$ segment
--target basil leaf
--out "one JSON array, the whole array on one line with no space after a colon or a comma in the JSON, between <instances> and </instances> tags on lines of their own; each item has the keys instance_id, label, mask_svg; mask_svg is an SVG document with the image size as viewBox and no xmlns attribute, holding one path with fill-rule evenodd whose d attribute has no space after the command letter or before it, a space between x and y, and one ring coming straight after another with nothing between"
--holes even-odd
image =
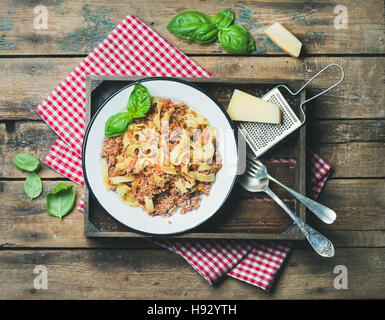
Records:
<instances>
[{"instance_id":1,"label":"basil leaf","mask_svg":"<svg viewBox=\"0 0 385 320\"><path fill-rule=\"evenodd\" d=\"M253 38L249 34L247 30L243 27L239 25L231 25L227 27L220 30L218 34L218 38L222 46L227 52L237 54L248 54L255 51L255 46Z\"/></svg>"},{"instance_id":2,"label":"basil leaf","mask_svg":"<svg viewBox=\"0 0 385 320\"><path fill-rule=\"evenodd\" d=\"M38 159L31 155L26 153L21 153L14 156L13 161L15 165L18 169L23 171L32 172L36 171L39 167L40 166L40 162Z\"/></svg>"},{"instance_id":3,"label":"basil leaf","mask_svg":"<svg viewBox=\"0 0 385 320\"><path fill-rule=\"evenodd\" d=\"M65 184L61 183L53 189L46 197L46 206L47 212L53 216L57 217L61 220L67 213L71 211L74 205L75 201L75 191L73 187Z\"/></svg>"},{"instance_id":4,"label":"basil leaf","mask_svg":"<svg viewBox=\"0 0 385 320\"><path fill-rule=\"evenodd\" d=\"M214 24L220 29L230 26L234 19L234 15L233 12L227 9L216 14L213 19Z\"/></svg>"},{"instance_id":5,"label":"basil leaf","mask_svg":"<svg viewBox=\"0 0 385 320\"><path fill-rule=\"evenodd\" d=\"M193 41L197 43L208 43L213 41L216 39L218 30L217 30L216 26L210 17L205 14L198 11L186 11L177 15L171 20L167 26L167 30L179 37L185 39Z\"/></svg>"},{"instance_id":6,"label":"basil leaf","mask_svg":"<svg viewBox=\"0 0 385 320\"><path fill-rule=\"evenodd\" d=\"M43 188L41 180L38 174L32 172L27 178L24 183L24 186L25 194L32 200L40 196L42 192Z\"/></svg>"},{"instance_id":7,"label":"basil leaf","mask_svg":"<svg viewBox=\"0 0 385 320\"><path fill-rule=\"evenodd\" d=\"M126 131L129 124L132 120L132 116L127 112L122 112L114 115L113 115L107 119L105 126L105 136L108 137L113 137L121 135Z\"/></svg>"},{"instance_id":8,"label":"basil leaf","mask_svg":"<svg viewBox=\"0 0 385 320\"><path fill-rule=\"evenodd\" d=\"M144 117L150 108L151 106L151 97L146 87L145 87L139 83L137 83L134 88L129 98L127 105L127 110L130 115L134 118L139 118Z\"/></svg>"}]
</instances>

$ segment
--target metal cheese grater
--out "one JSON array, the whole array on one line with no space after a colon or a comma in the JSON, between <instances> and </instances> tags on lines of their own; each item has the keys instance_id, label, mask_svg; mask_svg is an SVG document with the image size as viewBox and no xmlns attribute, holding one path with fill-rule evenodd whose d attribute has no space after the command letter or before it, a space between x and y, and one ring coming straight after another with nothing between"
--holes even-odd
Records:
<instances>
[{"instance_id":1,"label":"metal cheese grater","mask_svg":"<svg viewBox=\"0 0 385 320\"><path fill-rule=\"evenodd\" d=\"M297 91L293 93L286 85L279 85L270 91L262 97L263 100L268 101L280 106L282 114L282 120L281 124L271 124L252 122L239 122L238 125L241 130L249 146L254 153L256 157L260 156L280 141L300 127L304 123L306 118L303 108L304 104L318 97L332 89L340 83L344 78L344 70L339 64L329 64L314 76ZM280 88L286 89L293 97L298 94L310 83L322 73L330 67L337 66L341 71L342 75L340 80L327 89L304 101L300 105L300 110L303 116L303 121L300 120L293 111L281 93L279 89Z\"/></svg>"}]
</instances>

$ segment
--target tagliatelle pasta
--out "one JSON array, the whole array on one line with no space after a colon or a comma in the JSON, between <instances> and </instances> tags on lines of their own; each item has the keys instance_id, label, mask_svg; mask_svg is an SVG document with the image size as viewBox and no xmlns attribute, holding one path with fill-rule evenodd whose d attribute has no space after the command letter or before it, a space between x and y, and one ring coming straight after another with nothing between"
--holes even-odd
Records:
<instances>
[{"instance_id":1,"label":"tagliatelle pasta","mask_svg":"<svg viewBox=\"0 0 385 320\"><path fill-rule=\"evenodd\" d=\"M197 209L200 205L202 194L208 195L216 174L222 168L221 159L216 146L216 128L210 126L206 118L193 110L183 103L173 103L168 99L151 98L151 107L145 117L134 119L123 135L111 138L105 138L101 155L102 156L103 180L107 189L116 191L120 198L130 206L140 206L150 215L169 216L180 207L182 213Z\"/></svg>"}]
</instances>

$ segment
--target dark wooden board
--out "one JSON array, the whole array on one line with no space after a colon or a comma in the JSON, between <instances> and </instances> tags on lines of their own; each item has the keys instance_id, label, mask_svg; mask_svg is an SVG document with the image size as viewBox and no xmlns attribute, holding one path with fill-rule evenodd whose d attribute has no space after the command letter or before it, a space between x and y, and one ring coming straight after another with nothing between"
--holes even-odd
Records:
<instances>
[{"instance_id":1,"label":"dark wooden board","mask_svg":"<svg viewBox=\"0 0 385 320\"><path fill-rule=\"evenodd\" d=\"M266 195L262 193L249 193L236 185L226 204L213 217L191 232L178 235L172 237L205 238L281 239L304 239L302 234L287 215L275 202L265 200ZM285 184L300 192L305 194L305 125L287 138L284 143L280 143L262 157L272 175ZM144 235L135 232L118 222L105 212L85 188L85 236L90 237L144 237ZM184 78L188 81L200 86L215 98L223 105L227 105L232 93L235 88L258 96L262 96L278 84L273 80L233 79L208 79ZM86 123L110 95L132 82L143 78L141 77L99 76L88 76L87 83ZM303 205L294 201L285 191L279 190L279 196L287 199L286 203L296 214L305 220L305 210ZM304 93L297 97L285 97L296 112L299 104L305 97ZM271 160L279 158L296 159L295 163L291 162L281 163ZM297 116L301 116L297 111Z\"/></svg>"}]
</instances>

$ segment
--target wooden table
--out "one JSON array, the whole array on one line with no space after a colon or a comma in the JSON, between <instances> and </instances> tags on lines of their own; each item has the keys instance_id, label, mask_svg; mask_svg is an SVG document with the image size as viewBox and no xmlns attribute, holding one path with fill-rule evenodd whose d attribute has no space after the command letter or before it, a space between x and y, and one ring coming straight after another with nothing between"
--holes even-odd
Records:
<instances>
[{"instance_id":1,"label":"wooden table","mask_svg":"<svg viewBox=\"0 0 385 320\"><path fill-rule=\"evenodd\" d=\"M146 299L254 299L385 298L385 196L385 78L384 1L375 0L356 2L346 1L234 1L155 1L147 0L126 2L118 0L94 1L57 0L53 1L22 1L0 0L0 234L0 299L7 299L99 299L103 298ZM322 203L335 209L339 219L332 225L325 225L313 219L309 221L336 244L336 256L329 260L318 257L306 243L297 243L270 293L230 278L211 288L181 257L141 240L91 240L83 237L83 214L75 210L61 222L45 212L45 195L60 181L71 183L48 167L42 169L44 193L39 199L31 201L24 196L23 181L26 175L15 168L11 159L16 153L25 152L44 158L57 136L33 110L57 84L129 13L135 15L217 77L308 79L324 66L333 62L341 64L347 74L342 85L309 105L309 146L333 165L333 172L320 199ZM210 15L229 7L236 14L236 22L249 29L256 42L257 51L247 58L225 54L217 43L201 45L184 42L174 37L165 28L168 21L180 11L198 9ZM275 21L283 23L304 43L305 55L300 59L290 58L277 49L263 34L264 27ZM45 265L48 270L48 290L38 290L33 287L35 265ZM34 6L45 5L48 11L48 30L35 30L33 22L35 18ZM338 290L333 287L336 265L346 265L348 272L348 290ZM336 16L333 11L338 4L348 9L348 29L335 29L333 22ZM337 79L337 74L329 74L310 87L309 94L324 88ZM78 200L83 190L76 184Z\"/></svg>"}]
</instances>

